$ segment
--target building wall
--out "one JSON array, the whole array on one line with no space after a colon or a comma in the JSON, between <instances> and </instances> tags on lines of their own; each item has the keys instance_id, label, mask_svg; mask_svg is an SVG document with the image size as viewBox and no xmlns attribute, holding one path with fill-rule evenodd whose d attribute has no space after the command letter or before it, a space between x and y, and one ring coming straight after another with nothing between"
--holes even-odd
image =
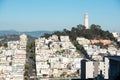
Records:
<instances>
[{"instance_id":1,"label":"building wall","mask_svg":"<svg viewBox=\"0 0 120 80\"><path fill-rule=\"evenodd\" d=\"M107 58L105 58L105 65L104 63L105 69L104 67L105 71L104 74L104 78L107 79L109 78L109 59Z\"/></svg>"},{"instance_id":2,"label":"building wall","mask_svg":"<svg viewBox=\"0 0 120 80\"><path fill-rule=\"evenodd\" d=\"M85 64L86 60L81 60L81 79L86 79L85 75L86 77L86 68L85 70L86 66L86 62Z\"/></svg>"},{"instance_id":3,"label":"building wall","mask_svg":"<svg viewBox=\"0 0 120 80\"><path fill-rule=\"evenodd\" d=\"M82 60L81 63L81 79L86 79L93 78L93 74L94 70L93 62L92 61Z\"/></svg>"},{"instance_id":4,"label":"building wall","mask_svg":"<svg viewBox=\"0 0 120 80\"><path fill-rule=\"evenodd\" d=\"M116 76L120 74L120 62L118 62L120 61L110 60L110 64L109 75L110 80L114 80L116 77Z\"/></svg>"},{"instance_id":5,"label":"building wall","mask_svg":"<svg viewBox=\"0 0 120 80\"><path fill-rule=\"evenodd\" d=\"M95 78L99 76L97 75L100 75L100 71L101 73L104 77L106 79L108 79L109 63L109 61L106 57L105 62L103 61L97 61L83 60L81 62L81 79Z\"/></svg>"},{"instance_id":6,"label":"building wall","mask_svg":"<svg viewBox=\"0 0 120 80\"><path fill-rule=\"evenodd\" d=\"M94 66L92 61L88 62L86 62L86 79L93 78L94 78Z\"/></svg>"},{"instance_id":7,"label":"building wall","mask_svg":"<svg viewBox=\"0 0 120 80\"><path fill-rule=\"evenodd\" d=\"M99 62L97 61L95 62L93 62L94 69L93 76L96 77L98 76L98 72L99 68L98 69L99 65Z\"/></svg>"}]
</instances>

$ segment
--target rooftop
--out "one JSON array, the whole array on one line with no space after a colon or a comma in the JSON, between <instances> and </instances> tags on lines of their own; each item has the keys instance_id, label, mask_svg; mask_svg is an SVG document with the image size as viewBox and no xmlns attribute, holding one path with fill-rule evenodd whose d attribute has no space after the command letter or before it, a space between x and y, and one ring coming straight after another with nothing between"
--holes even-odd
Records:
<instances>
[{"instance_id":1,"label":"rooftop","mask_svg":"<svg viewBox=\"0 0 120 80\"><path fill-rule=\"evenodd\" d=\"M108 56L109 59L117 61L120 61L120 56Z\"/></svg>"}]
</instances>

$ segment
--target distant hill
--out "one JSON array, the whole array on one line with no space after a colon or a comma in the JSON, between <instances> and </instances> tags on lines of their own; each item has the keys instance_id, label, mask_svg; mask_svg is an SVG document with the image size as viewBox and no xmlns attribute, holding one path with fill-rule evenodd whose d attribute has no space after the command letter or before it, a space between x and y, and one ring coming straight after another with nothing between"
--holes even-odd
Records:
<instances>
[{"instance_id":1,"label":"distant hill","mask_svg":"<svg viewBox=\"0 0 120 80\"><path fill-rule=\"evenodd\" d=\"M52 33L52 31L37 31L25 32L21 32L13 30L3 30L1 31L0 32L0 36L6 36L15 35L19 35L24 33L33 37L39 37L43 35L45 33Z\"/></svg>"},{"instance_id":2,"label":"distant hill","mask_svg":"<svg viewBox=\"0 0 120 80\"><path fill-rule=\"evenodd\" d=\"M35 37L39 37L43 35L44 35L44 33L52 34L51 33L53 32L51 31L34 31L30 32L21 32L31 36Z\"/></svg>"},{"instance_id":3,"label":"distant hill","mask_svg":"<svg viewBox=\"0 0 120 80\"><path fill-rule=\"evenodd\" d=\"M1 31L0 32L0 36L4 36L11 35L18 35L20 33L18 31L12 30L3 30Z\"/></svg>"},{"instance_id":4,"label":"distant hill","mask_svg":"<svg viewBox=\"0 0 120 80\"><path fill-rule=\"evenodd\" d=\"M0 41L5 42L11 41L15 41L19 40L19 35L9 35L5 36L0 36ZM33 37L29 35L27 35L28 39L28 41L32 41L36 39L37 39L37 37Z\"/></svg>"},{"instance_id":5,"label":"distant hill","mask_svg":"<svg viewBox=\"0 0 120 80\"><path fill-rule=\"evenodd\" d=\"M50 34L53 32L51 31L37 31L25 32L21 32L13 30L4 30L0 31L0 41L5 42L10 41L14 41L19 40L19 35L22 34L26 34L28 37L28 41L32 41L45 34L46 33Z\"/></svg>"}]
</instances>

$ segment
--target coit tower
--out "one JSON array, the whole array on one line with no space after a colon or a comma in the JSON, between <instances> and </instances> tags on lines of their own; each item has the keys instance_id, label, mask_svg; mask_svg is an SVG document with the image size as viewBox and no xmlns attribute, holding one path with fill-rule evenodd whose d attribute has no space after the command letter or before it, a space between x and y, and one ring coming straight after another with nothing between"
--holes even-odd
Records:
<instances>
[{"instance_id":1,"label":"coit tower","mask_svg":"<svg viewBox=\"0 0 120 80\"><path fill-rule=\"evenodd\" d=\"M88 29L88 14L86 12L84 15L84 23L85 29Z\"/></svg>"}]
</instances>

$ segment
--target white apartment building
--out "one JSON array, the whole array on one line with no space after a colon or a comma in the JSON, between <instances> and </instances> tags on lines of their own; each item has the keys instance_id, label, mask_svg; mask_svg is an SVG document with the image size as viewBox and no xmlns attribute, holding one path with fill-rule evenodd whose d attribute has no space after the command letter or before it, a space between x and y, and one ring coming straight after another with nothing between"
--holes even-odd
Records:
<instances>
[{"instance_id":1,"label":"white apartment building","mask_svg":"<svg viewBox=\"0 0 120 80\"><path fill-rule=\"evenodd\" d=\"M114 32L112 33L115 38L118 38L120 36L118 32Z\"/></svg>"},{"instance_id":2,"label":"white apartment building","mask_svg":"<svg viewBox=\"0 0 120 80\"><path fill-rule=\"evenodd\" d=\"M23 34L19 36L20 40L18 41L10 41L6 44L8 44L8 49L22 49L20 50L24 49L25 50L26 49L27 39L27 35Z\"/></svg>"},{"instance_id":3,"label":"white apartment building","mask_svg":"<svg viewBox=\"0 0 120 80\"><path fill-rule=\"evenodd\" d=\"M24 80L24 76L25 66L24 66L26 62L26 46L27 42L26 39L27 41L27 36L25 35L20 35L20 40L18 41L12 41L8 42L8 47L9 48L5 49L6 48L2 49L0 56L0 72L3 74L0 74L0 80Z\"/></svg>"},{"instance_id":4,"label":"white apartment building","mask_svg":"<svg viewBox=\"0 0 120 80\"><path fill-rule=\"evenodd\" d=\"M108 75L109 71L109 62L108 58L104 58L106 59L103 61L97 61L83 60L81 62L81 79L92 79L98 77L98 74L99 76L101 72L104 77L104 79L109 79L109 73Z\"/></svg>"},{"instance_id":5,"label":"white apartment building","mask_svg":"<svg viewBox=\"0 0 120 80\"><path fill-rule=\"evenodd\" d=\"M76 39L80 45L86 45L90 44L90 40L87 39L83 37L77 37L77 39Z\"/></svg>"},{"instance_id":6,"label":"white apartment building","mask_svg":"<svg viewBox=\"0 0 120 80\"><path fill-rule=\"evenodd\" d=\"M82 60L81 63L81 79L85 79L94 78L93 74L94 70L93 61L86 60Z\"/></svg>"},{"instance_id":7,"label":"white apartment building","mask_svg":"<svg viewBox=\"0 0 120 80\"><path fill-rule=\"evenodd\" d=\"M63 42L70 42L69 36L60 36L60 41Z\"/></svg>"}]
</instances>

